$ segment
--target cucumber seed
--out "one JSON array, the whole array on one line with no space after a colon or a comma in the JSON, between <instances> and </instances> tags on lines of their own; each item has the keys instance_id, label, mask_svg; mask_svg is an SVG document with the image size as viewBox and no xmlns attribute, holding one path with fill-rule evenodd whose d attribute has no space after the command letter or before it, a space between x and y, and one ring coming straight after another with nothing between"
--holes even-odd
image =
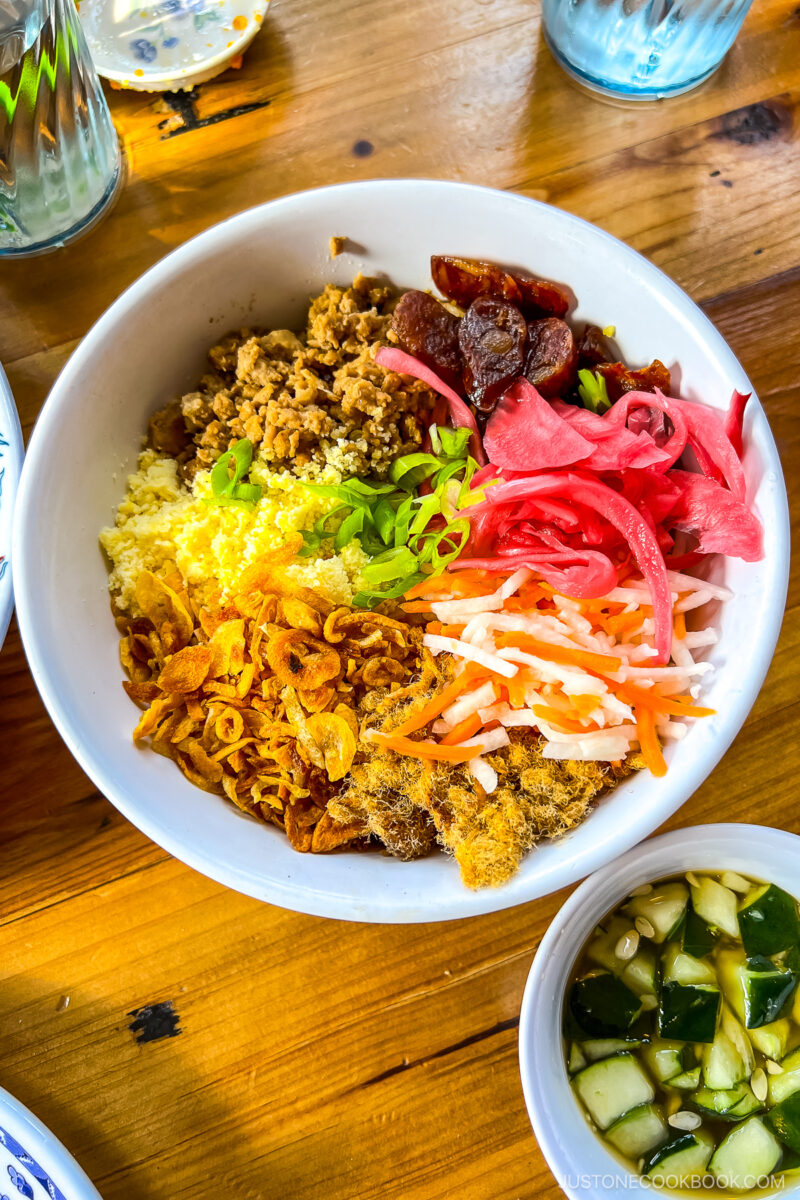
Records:
<instances>
[{"instance_id":1,"label":"cucumber seed","mask_svg":"<svg viewBox=\"0 0 800 1200\"><path fill-rule=\"evenodd\" d=\"M653 938L655 934L654 926L645 918L641 916L637 916L634 923L636 929L641 936L647 938Z\"/></svg>"},{"instance_id":2,"label":"cucumber seed","mask_svg":"<svg viewBox=\"0 0 800 1200\"><path fill-rule=\"evenodd\" d=\"M633 958L638 949L639 943L639 935L636 931L632 929L621 936L615 946L615 957L623 961L627 961Z\"/></svg>"}]
</instances>

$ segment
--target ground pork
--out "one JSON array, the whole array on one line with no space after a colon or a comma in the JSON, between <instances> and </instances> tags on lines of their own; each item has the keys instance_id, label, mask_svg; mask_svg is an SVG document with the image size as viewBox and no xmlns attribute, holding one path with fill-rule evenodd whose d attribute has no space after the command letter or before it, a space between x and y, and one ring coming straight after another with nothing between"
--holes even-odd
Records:
<instances>
[{"instance_id":1,"label":"ground pork","mask_svg":"<svg viewBox=\"0 0 800 1200\"><path fill-rule=\"evenodd\" d=\"M393 459L419 448L434 398L427 386L383 369L374 362L374 352L384 343L397 293L381 281L358 276L350 288L329 284L311 303L303 332L243 330L227 336L208 353L212 370L201 379L198 388L156 413L149 426L150 447L177 456L182 477L190 481L198 471L207 468L240 437L252 440L256 454L270 465L312 475L325 464L333 465L345 476L384 475Z\"/></svg>"}]
</instances>

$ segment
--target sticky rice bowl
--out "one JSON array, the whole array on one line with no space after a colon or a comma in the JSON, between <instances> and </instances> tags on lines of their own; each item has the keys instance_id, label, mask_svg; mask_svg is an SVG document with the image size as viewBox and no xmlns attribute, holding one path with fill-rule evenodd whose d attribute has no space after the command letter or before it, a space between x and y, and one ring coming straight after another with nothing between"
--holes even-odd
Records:
<instances>
[{"instance_id":1,"label":"sticky rice bowl","mask_svg":"<svg viewBox=\"0 0 800 1200\"><path fill-rule=\"evenodd\" d=\"M744 466L750 494L765 527L765 557L759 564L715 558L709 578L732 589L732 600L706 609L702 620L717 627L720 641L706 655L716 668L703 696L718 714L693 725L685 740L668 748L669 774L661 780L639 772L603 801L576 831L529 854L515 878L502 889L470 892L461 885L456 866L441 854L407 864L376 854L297 855L278 834L178 777L171 762L135 748L131 740L132 708L122 689L116 630L109 616L107 567L97 543L98 531L110 521L136 462L149 415L165 401L193 386L211 340L240 325L298 326L310 295L332 280L386 274L397 286L427 288L431 253L458 253L521 266L568 286L578 299L570 318L615 324L620 348L631 362L662 356L683 396L723 408L734 390L752 387L720 335L678 287L626 246L570 215L519 197L462 185L424 181L380 181L301 193L252 210L206 232L165 259L122 295L84 340L57 382L37 425L23 475L16 519L16 590L21 629L37 685L62 736L93 781L135 825L185 862L228 886L299 911L350 919L402 922L458 918L511 906L566 886L631 847L675 811L707 776L740 728L766 673L780 626L788 572L788 519L785 489L771 432L756 400L747 411ZM332 233L347 233L352 250L332 263L327 252Z\"/></svg>"}]
</instances>

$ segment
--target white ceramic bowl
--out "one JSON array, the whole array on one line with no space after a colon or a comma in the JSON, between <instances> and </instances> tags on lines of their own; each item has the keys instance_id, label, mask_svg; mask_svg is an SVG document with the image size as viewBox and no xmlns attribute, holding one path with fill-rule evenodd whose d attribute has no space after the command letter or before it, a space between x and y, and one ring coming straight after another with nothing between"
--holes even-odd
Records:
<instances>
[{"instance_id":1,"label":"white ceramic bowl","mask_svg":"<svg viewBox=\"0 0 800 1200\"><path fill-rule=\"evenodd\" d=\"M38 1200L101 1200L99 1193L63 1145L35 1116L8 1092L0 1087L0 1187L6 1200L6 1194Z\"/></svg>"},{"instance_id":2,"label":"white ceramic bowl","mask_svg":"<svg viewBox=\"0 0 800 1200\"><path fill-rule=\"evenodd\" d=\"M14 606L11 559L12 517L23 457L23 442L18 416L13 397L4 372L0 365L0 648L3 643Z\"/></svg>"},{"instance_id":3,"label":"white ceramic bowl","mask_svg":"<svg viewBox=\"0 0 800 1200\"><path fill-rule=\"evenodd\" d=\"M599 1136L591 1129L571 1088L563 1056L561 1027L564 993L576 959L599 920L625 898L634 887L688 870L731 870L775 883L800 900L800 838L793 834L764 826L741 824L715 824L677 830L645 842L585 880L558 912L537 950L523 996L519 1035L520 1070L527 1109L540 1148L560 1187L571 1200L622 1200L646 1185L606 1148ZM789 1182L779 1195L798 1195L800 1184Z\"/></svg>"},{"instance_id":4,"label":"white ceramic bowl","mask_svg":"<svg viewBox=\"0 0 800 1200\"><path fill-rule=\"evenodd\" d=\"M678 808L711 771L741 726L764 678L779 630L787 582L789 517L779 461L767 422L757 401L747 410L745 471L765 528L766 558L760 563L718 562L715 573L732 587L736 596L714 617L721 637L711 656L719 669L707 697L719 715L697 723L683 742L670 748L671 769L664 780L638 773L601 804L583 825L561 841L538 848L504 889L470 892L462 886L455 865L441 854L409 864L375 854L298 855L278 831L246 817L220 798L194 789L165 758L133 748L130 735L137 714L121 688L116 629L109 615L105 567L96 538L120 501L152 410L196 383L213 339L238 324L301 325L309 296L331 280L349 280L356 270L387 274L400 285L428 287L431 252L457 253L521 265L572 287L578 299L576 318L616 324L623 352L636 363L658 356L680 371L682 394L725 407L734 387L751 390L740 365L712 325L675 284L626 246L568 213L510 194L451 183L406 180L364 182L290 196L239 215L194 239L164 259L121 296L84 339L53 388L31 440L18 503L16 585L19 620L32 671L52 718L78 761L102 791L144 832L191 866L241 891L298 910L341 918L399 922L451 919L509 907L572 883L638 842ZM331 263L327 245L332 234L348 235L353 250Z\"/></svg>"}]
</instances>

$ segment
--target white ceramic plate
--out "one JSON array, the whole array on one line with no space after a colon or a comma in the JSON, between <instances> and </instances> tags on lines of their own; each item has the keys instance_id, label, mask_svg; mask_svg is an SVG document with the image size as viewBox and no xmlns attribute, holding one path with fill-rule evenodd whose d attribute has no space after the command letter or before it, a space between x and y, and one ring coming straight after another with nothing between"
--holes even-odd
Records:
<instances>
[{"instance_id":1,"label":"white ceramic plate","mask_svg":"<svg viewBox=\"0 0 800 1200\"><path fill-rule=\"evenodd\" d=\"M239 325L299 326L310 298L329 280L348 281L357 270L388 274L398 285L428 287L431 252L463 254L527 267L571 286L578 299L576 319L616 324L623 353L634 363L660 356L679 376L682 395L725 408L734 387L752 390L741 367L711 323L678 287L631 249L568 213L514 195L452 183L400 180L352 184L290 196L232 218L176 250L131 287L84 338L50 394L31 441L19 497L16 527L18 616L32 671L52 717L74 755L99 788L142 830L185 862L231 887L290 908L340 918L400 922L443 920L492 911L541 896L578 880L647 836L691 795L719 760L738 731L764 679L780 626L788 573L788 510L778 455L758 400L747 410L745 472L765 529L765 559L758 564L719 560L714 570L736 593L714 618L721 638L710 655L718 669L706 698L718 715L696 723L684 741L669 747L670 772L661 780L642 772L628 780L566 838L537 848L503 889L471 892L462 885L456 866L441 853L409 864L377 854L347 852L325 856L297 855L278 830L258 823L220 798L193 788L169 760L132 746L131 733L137 714L122 689L117 634L109 612L106 569L96 538L120 502L152 410L195 384L214 338ZM331 263L327 245L332 234L348 235L353 250Z\"/></svg>"},{"instance_id":2,"label":"white ceramic plate","mask_svg":"<svg viewBox=\"0 0 800 1200\"><path fill-rule=\"evenodd\" d=\"M269 0L144 0L144 4L131 0L82 0L80 15L88 45L98 73L126 88L149 91L189 89L217 75L248 47L261 26Z\"/></svg>"},{"instance_id":3,"label":"white ceramic plate","mask_svg":"<svg viewBox=\"0 0 800 1200\"><path fill-rule=\"evenodd\" d=\"M0 1087L0 1195L5 1200L11 1197L29 1200L101 1200L100 1195L88 1178L58 1139L26 1108L7 1092Z\"/></svg>"},{"instance_id":4,"label":"white ceramic plate","mask_svg":"<svg viewBox=\"0 0 800 1200\"><path fill-rule=\"evenodd\" d=\"M776 884L800 900L800 837L784 831L757 825L725 823L677 830L653 839L591 876L572 894L551 923L536 953L523 996L519 1036L520 1069L526 1106L539 1146L563 1192L572 1200L624 1200L652 1189L619 1160L590 1126L570 1085L563 1054L561 1030L564 994L577 957L599 921L640 884L652 882L689 870L710 871L732 870ZM798 1197L800 1183L787 1176L786 1186L768 1194ZM704 1188L679 1192L679 1196L704 1195L731 1196L729 1191ZM655 1189L653 1195L676 1199L678 1192Z\"/></svg>"},{"instance_id":5,"label":"white ceramic plate","mask_svg":"<svg viewBox=\"0 0 800 1200\"><path fill-rule=\"evenodd\" d=\"M4 371L0 365L0 648L3 643L13 609L13 597L11 561L12 516L23 456L22 436L15 404Z\"/></svg>"}]
</instances>

